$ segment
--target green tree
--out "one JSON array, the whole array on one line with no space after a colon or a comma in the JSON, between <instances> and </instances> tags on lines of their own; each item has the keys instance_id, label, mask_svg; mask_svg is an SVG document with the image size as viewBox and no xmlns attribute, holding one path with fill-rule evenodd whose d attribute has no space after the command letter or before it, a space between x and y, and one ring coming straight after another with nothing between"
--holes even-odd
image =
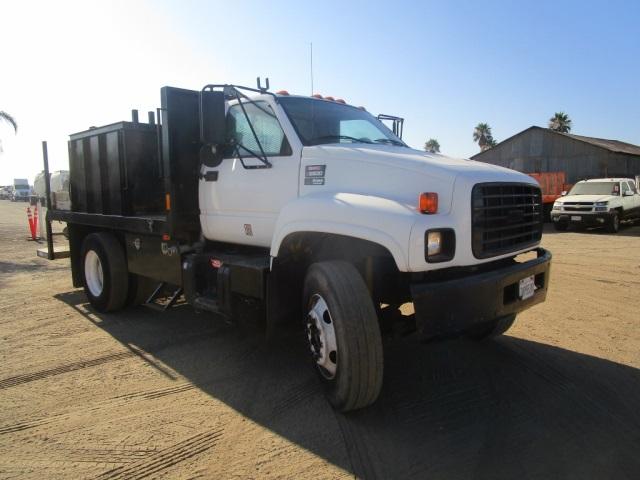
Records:
<instances>
[{"instance_id":1,"label":"green tree","mask_svg":"<svg viewBox=\"0 0 640 480\"><path fill-rule=\"evenodd\" d=\"M479 123L475 128L473 134L473 140L478 143L482 152L496 145L497 142L493 139L491 128L487 123Z\"/></svg>"},{"instance_id":2,"label":"green tree","mask_svg":"<svg viewBox=\"0 0 640 480\"><path fill-rule=\"evenodd\" d=\"M425 151L432 153L439 153L440 151L440 146L439 142L435 139L431 138L425 143L424 147Z\"/></svg>"},{"instance_id":3,"label":"green tree","mask_svg":"<svg viewBox=\"0 0 640 480\"><path fill-rule=\"evenodd\" d=\"M15 132L17 133L17 130L18 126L16 120L8 113L4 111L0 111L0 120L4 120L5 121L13 126Z\"/></svg>"},{"instance_id":4,"label":"green tree","mask_svg":"<svg viewBox=\"0 0 640 480\"><path fill-rule=\"evenodd\" d=\"M572 121L566 113L562 112L556 112L553 117L550 118L548 125L549 129L562 133L568 133L571 131L571 127Z\"/></svg>"}]
</instances>

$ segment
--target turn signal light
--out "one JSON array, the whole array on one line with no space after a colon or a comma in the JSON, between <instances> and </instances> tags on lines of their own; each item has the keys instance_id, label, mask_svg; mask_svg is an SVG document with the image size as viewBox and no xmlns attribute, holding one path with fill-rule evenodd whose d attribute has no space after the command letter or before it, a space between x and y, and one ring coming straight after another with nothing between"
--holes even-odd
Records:
<instances>
[{"instance_id":1,"label":"turn signal light","mask_svg":"<svg viewBox=\"0 0 640 480\"><path fill-rule=\"evenodd\" d=\"M171 209L171 200L170 193L166 193L165 198L165 203L166 211L170 211Z\"/></svg>"},{"instance_id":2,"label":"turn signal light","mask_svg":"<svg viewBox=\"0 0 640 480\"><path fill-rule=\"evenodd\" d=\"M321 94L317 94L317 93L310 96L313 98L319 99L323 99L323 96Z\"/></svg>"},{"instance_id":3,"label":"turn signal light","mask_svg":"<svg viewBox=\"0 0 640 480\"><path fill-rule=\"evenodd\" d=\"M323 98L326 100L333 101L335 101L335 98L331 96L327 96Z\"/></svg>"},{"instance_id":4,"label":"turn signal light","mask_svg":"<svg viewBox=\"0 0 640 480\"><path fill-rule=\"evenodd\" d=\"M280 90L275 93L278 95L289 96L289 92L286 90Z\"/></svg>"},{"instance_id":5,"label":"turn signal light","mask_svg":"<svg viewBox=\"0 0 640 480\"><path fill-rule=\"evenodd\" d=\"M438 207L438 194L434 192L422 192L419 197L419 212L426 214L433 214L437 213Z\"/></svg>"}]
</instances>

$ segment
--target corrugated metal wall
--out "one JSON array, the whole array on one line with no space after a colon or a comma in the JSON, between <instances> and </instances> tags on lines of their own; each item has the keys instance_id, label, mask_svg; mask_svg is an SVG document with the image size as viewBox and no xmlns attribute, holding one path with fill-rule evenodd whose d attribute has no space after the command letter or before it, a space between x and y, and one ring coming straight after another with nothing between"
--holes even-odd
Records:
<instances>
[{"instance_id":1,"label":"corrugated metal wall","mask_svg":"<svg viewBox=\"0 0 640 480\"><path fill-rule=\"evenodd\" d=\"M558 135L542 129L532 129L502 143L478 156L475 160L502 166L526 173L565 171L567 183L573 183L586 178L594 178L610 176L634 177L640 173L640 157L610 152L606 150L571 138Z\"/></svg>"}]
</instances>

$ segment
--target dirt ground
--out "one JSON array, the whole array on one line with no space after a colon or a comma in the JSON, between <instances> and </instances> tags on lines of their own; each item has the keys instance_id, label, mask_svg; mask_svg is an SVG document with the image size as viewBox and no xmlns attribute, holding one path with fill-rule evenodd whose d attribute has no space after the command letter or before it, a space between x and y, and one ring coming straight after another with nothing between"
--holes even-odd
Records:
<instances>
[{"instance_id":1,"label":"dirt ground","mask_svg":"<svg viewBox=\"0 0 640 480\"><path fill-rule=\"evenodd\" d=\"M36 244L27 241L26 205L0 201L0 478L97 478L101 479L178 478L246 479L251 478L361 478L372 479L543 478L640 478L640 226L623 228L618 235L596 232L545 233L542 244L554 254L548 301L522 314L509 334L497 340L477 343L463 339L422 345L411 337L385 339L385 381L379 401L370 408L347 415L334 413L323 397L301 341L294 332L267 346L248 340L233 327L184 305L162 314L140 307L112 315L95 314L89 307L81 290L72 288L68 260L50 262L35 257Z\"/></svg>"}]
</instances>

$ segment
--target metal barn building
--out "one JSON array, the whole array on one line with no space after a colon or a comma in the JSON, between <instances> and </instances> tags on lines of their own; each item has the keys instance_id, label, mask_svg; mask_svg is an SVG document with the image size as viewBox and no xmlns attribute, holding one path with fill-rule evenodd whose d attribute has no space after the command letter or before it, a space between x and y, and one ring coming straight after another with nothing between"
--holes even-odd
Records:
<instances>
[{"instance_id":1,"label":"metal barn building","mask_svg":"<svg viewBox=\"0 0 640 480\"><path fill-rule=\"evenodd\" d=\"M545 172L565 172L567 183L572 184L582 179L606 177L626 177L633 178L640 173L640 146L618 141L561 133L549 129L533 126L503 141L492 148L474 155L472 159L513 169L526 173Z\"/></svg>"}]
</instances>

